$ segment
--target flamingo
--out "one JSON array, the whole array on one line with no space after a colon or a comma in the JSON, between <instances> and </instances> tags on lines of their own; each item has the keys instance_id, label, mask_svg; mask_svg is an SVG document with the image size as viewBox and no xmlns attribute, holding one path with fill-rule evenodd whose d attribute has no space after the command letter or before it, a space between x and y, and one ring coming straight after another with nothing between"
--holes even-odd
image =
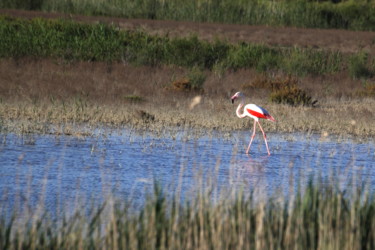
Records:
<instances>
[{"instance_id":1,"label":"flamingo","mask_svg":"<svg viewBox=\"0 0 375 250\"><path fill-rule=\"evenodd\" d=\"M245 97L243 93L239 92L237 92L231 97L232 103L233 104L236 99L241 98L241 101L238 107L237 106L236 115L240 118L249 117L253 119L254 119L254 123L253 132L250 142L246 151L247 156L249 153L250 147L255 136L256 128L256 124L258 124L260 129L262 132L266 146L268 154L269 155L271 154L270 153L266 137L266 135L262 127L259 122L259 118L261 118L269 120L275 123L275 119L270 115L268 111L261 107L254 104L249 104L245 105L244 102ZM244 107L242 115L240 111L242 107Z\"/></svg>"}]
</instances>

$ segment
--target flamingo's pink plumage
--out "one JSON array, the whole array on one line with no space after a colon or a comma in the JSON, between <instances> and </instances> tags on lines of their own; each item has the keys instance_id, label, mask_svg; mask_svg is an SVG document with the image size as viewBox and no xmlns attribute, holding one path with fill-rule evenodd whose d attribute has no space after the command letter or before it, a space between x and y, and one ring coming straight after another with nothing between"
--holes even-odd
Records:
<instances>
[{"instance_id":1,"label":"flamingo's pink plumage","mask_svg":"<svg viewBox=\"0 0 375 250\"><path fill-rule=\"evenodd\" d=\"M237 108L236 113L236 115L240 118L249 117L253 119L254 119L254 124L253 133L248 147L246 151L246 154L248 154L254 137L255 135L256 128L256 124L258 124L260 129L261 129L265 142L268 154L269 155L271 154L270 153L266 137L266 135L262 127L259 122L259 119L266 119L275 122L275 119L270 115L268 111L263 108L259 106L254 104L250 104L244 105L244 95L240 92L238 92L233 95L231 99L233 104L237 98L241 98L241 102ZM243 112L241 114L241 112L242 107L243 108Z\"/></svg>"}]
</instances>

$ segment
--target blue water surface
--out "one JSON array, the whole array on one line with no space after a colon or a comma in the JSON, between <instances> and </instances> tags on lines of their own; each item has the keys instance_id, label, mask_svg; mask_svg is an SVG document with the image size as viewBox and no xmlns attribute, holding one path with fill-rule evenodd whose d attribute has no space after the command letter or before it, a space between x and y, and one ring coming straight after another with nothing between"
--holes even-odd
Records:
<instances>
[{"instance_id":1,"label":"blue water surface","mask_svg":"<svg viewBox=\"0 0 375 250\"><path fill-rule=\"evenodd\" d=\"M366 184L371 191L375 186L375 147L373 141L359 141L300 134L268 134L271 156L268 156L262 136L257 135L254 141L249 155L244 154L250 135L248 131L230 133L209 132L198 135L189 130L157 135L150 133L125 129L83 138L70 136L2 134L0 146L0 196L1 206L10 209L27 204L32 207L42 203L45 208L56 211L69 207L73 204L91 201L104 201L109 194L124 201L142 204L145 198L153 189L154 183L158 183L166 194L180 195L182 200L188 198L199 192L209 191L215 200L236 192L252 192L263 195L292 195L299 185L305 185L312 176L319 176L318 181L325 183L334 182L344 189L356 185Z\"/></svg>"}]
</instances>

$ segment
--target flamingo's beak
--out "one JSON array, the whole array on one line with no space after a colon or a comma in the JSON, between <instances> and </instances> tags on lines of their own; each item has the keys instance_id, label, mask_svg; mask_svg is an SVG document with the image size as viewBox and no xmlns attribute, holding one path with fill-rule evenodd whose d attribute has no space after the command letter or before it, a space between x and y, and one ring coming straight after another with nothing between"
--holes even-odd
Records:
<instances>
[{"instance_id":1,"label":"flamingo's beak","mask_svg":"<svg viewBox=\"0 0 375 250\"><path fill-rule=\"evenodd\" d=\"M232 104L234 104L235 99L237 99L237 96L232 96L234 97L231 97Z\"/></svg>"},{"instance_id":2,"label":"flamingo's beak","mask_svg":"<svg viewBox=\"0 0 375 250\"><path fill-rule=\"evenodd\" d=\"M234 104L234 100L236 99L232 98L231 100L233 105Z\"/></svg>"}]
</instances>

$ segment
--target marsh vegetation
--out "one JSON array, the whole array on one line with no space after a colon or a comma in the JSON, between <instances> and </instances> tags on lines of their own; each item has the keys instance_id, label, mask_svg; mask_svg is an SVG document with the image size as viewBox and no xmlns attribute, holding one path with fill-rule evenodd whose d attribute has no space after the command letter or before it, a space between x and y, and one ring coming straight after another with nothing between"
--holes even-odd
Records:
<instances>
[{"instance_id":1,"label":"marsh vegetation","mask_svg":"<svg viewBox=\"0 0 375 250\"><path fill-rule=\"evenodd\" d=\"M101 249L105 248L116 249L182 249L242 248L255 249L274 248L289 249L293 248L342 249L373 249L375 245L374 233L374 197L359 190L349 195L344 191L340 191L333 187L319 187L311 184L293 198L276 199L270 198L260 203L255 201L253 197L242 197L240 193L229 199L223 199L214 205L207 194L202 194L188 202L179 202L177 198L169 199L161 189L156 186L154 193L146 201L144 206L136 213L130 213L127 204L117 204L109 201L87 214L77 209L73 216L57 221L35 214L21 222L14 219L8 220L3 217L0 221L0 244L3 249L35 248Z\"/></svg>"},{"instance_id":2,"label":"marsh vegetation","mask_svg":"<svg viewBox=\"0 0 375 250\"><path fill-rule=\"evenodd\" d=\"M3 83L1 89L2 129L6 131L31 132L51 131L50 124L98 123L119 126L126 124L154 126L174 125L218 129L236 129L248 126L248 121L239 121L230 118L232 107L225 105L226 99L236 90L242 90L256 102L266 107L272 113L284 118L276 125L268 125L268 131L310 131L367 136L373 136L373 81L375 62L372 55L363 51L352 54L337 51L306 48L287 48L247 43L234 44L223 41L209 42L194 36L186 38L171 38L167 36L150 35L141 31L121 30L112 25L102 24L86 24L63 20L19 19L3 16L0 20L0 49ZM202 103L193 112L189 109L191 100L197 95L202 95ZM208 110L221 110L212 113ZM205 118L210 112L210 119Z\"/></svg>"},{"instance_id":3,"label":"marsh vegetation","mask_svg":"<svg viewBox=\"0 0 375 250\"><path fill-rule=\"evenodd\" d=\"M199 91L183 87L177 84L192 84L188 81L183 82L193 71L172 66L163 66L159 68L147 66L137 66L96 62L75 62L67 63L63 61L47 59L43 60L25 59L2 59L0 70L3 83L0 88L1 98L0 106L1 128L2 132L31 133L35 132L42 133L73 134L75 124L88 124L92 127L109 126L120 128L126 126L157 130L166 126L224 131L243 130L250 130L252 122L248 119L239 120L235 116L235 107L230 102L230 96L238 89L249 95L249 101L263 106L277 119L277 123L263 123L267 132L293 132L322 133L368 137L374 137L374 101L368 86L349 78L336 85L334 77L330 77L322 82L320 77L315 78L271 77L250 70L227 73L220 75L204 70L205 82ZM199 103L192 108L191 104L197 96L201 97ZM293 95L298 88L302 96ZM353 90L353 86L357 86L357 90Z\"/></svg>"},{"instance_id":4,"label":"marsh vegetation","mask_svg":"<svg viewBox=\"0 0 375 250\"><path fill-rule=\"evenodd\" d=\"M375 245L375 209L371 164L374 160L373 140L375 133L375 61L372 40L360 41L349 48L294 44L294 40L286 46L273 41L268 43L243 41L240 34L235 40L203 39L194 33L184 36L169 35L169 29L157 35L146 29L127 29L115 22L59 20L17 18L1 15L0 20L0 124L2 167L0 219L0 249L42 248L99 249L225 249L234 248L257 249L277 248L354 249L373 249ZM19 8L86 14L158 19L169 19L250 24L283 25L361 30L373 30L374 5L372 1L340 1L336 4L326 1L251 1L245 5L243 1L98 1L19 1L1 1L0 7ZM266 162L246 158L246 164L229 168L247 142L251 121L237 119L228 97L239 89L249 96L249 101L265 107L276 119L278 123L263 123L264 129L276 138L277 133L288 133L272 146L276 157ZM52 193L35 191L45 187L51 178L53 199L59 199L65 194L74 194L79 183L84 185L89 195L98 195L98 183L105 174L110 173L124 183L123 177L133 181L136 167L158 175L138 177L148 188L145 196L136 197L118 196L119 186L111 186L114 192L98 200L76 200L50 212L51 200L43 200ZM220 185L221 167L227 172L245 170L243 185L262 178L268 188L279 181L288 193L265 192L260 196L255 189L228 189L226 194ZM132 132L117 142L105 140L101 149L96 132L104 130L103 137L109 139L114 131L125 127ZM74 178L76 172L83 171L76 182L63 183L65 190L55 188L63 179L55 175L59 170ZM134 130L153 134L160 139L146 139L134 149ZM332 176L292 179L300 174L314 171L320 168L323 175L332 171ZM226 139L218 142L212 137L203 142L190 140L194 137L203 137L216 132L224 134ZM38 135L54 138L54 144L39 147ZM171 188L168 183L153 182L155 176L165 181L169 175L179 188ZM185 182L196 188L185 197L180 191ZM367 147L347 141L350 136L370 143ZM197 171L183 181L183 169ZM335 134L343 144L330 143L330 134ZM195 135L179 138L177 134L195 130ZM302 132L304 140L296 139L290 132ZM233 139L233 131L246 134L240 139ZM358 168L369 171L356 180ZM302 149L293 147L299 143L309 142ZM313 144L313 137L328 144ZM53 149L61 148L61 155L52 154ZM34 171L38 176L38 183L29 174ZM27 204L36 192L40 197ZM213 146L207 151L203 150L210 142ZM136 161L127 168L122 164ZM223 150L220 145L231 146ZM23 142L18 146L16 138Z\"/></svg>"},{"instance_id":5,"label":"marsh vegetation","mask_svg":"<svg viewBox=\"0 0 375 250\"><path fill-rule=\"evenodd\" d=\"M163 1L165 0L153 0L137 1L125 0L115 1L93 0L80 1L78 0L18 0L16 1L4 0L0 4L0 8L15 8L31 10L40 10L52 12L61 12L88 15L99 15L123 17L128 18L137 18L186 21L230 23L257 25L292 26L310 28L320 28L366 30L374 30L375 2L372 0L334 0L317 1L295 0L270 1L264 0L249 1L233 0L195 0L191 1L175 0Z\"/></svg>"},{"instance_id":6,"label":"marsh vegetation","mask_svg":"<svg viewBox=\"0 0 375 250\"><path fill-rule=\"evenodd\" d=\"M285 48L277 46L267 46L259 44L243 43L233 44L223 41L208 42L193 36L186 38L171 38L167 36L150 35L141 31L123 31L112 25L102 24L84 24L70 21L38 19L26 20L2 16L0 20L0 56L4 58L37 57L44 57L61 58L65 60L101 61L130 63L134 65L148 65L153 66L170 65L211 70L235 70L251 68L261 72L280 71L285 73L299 76L332 74L349 70L349 74L354 78L371 78L375 70L375 60L372 55L364 51L349 55L336 51L307 48Z\"/></svg>"}]
</instances>

